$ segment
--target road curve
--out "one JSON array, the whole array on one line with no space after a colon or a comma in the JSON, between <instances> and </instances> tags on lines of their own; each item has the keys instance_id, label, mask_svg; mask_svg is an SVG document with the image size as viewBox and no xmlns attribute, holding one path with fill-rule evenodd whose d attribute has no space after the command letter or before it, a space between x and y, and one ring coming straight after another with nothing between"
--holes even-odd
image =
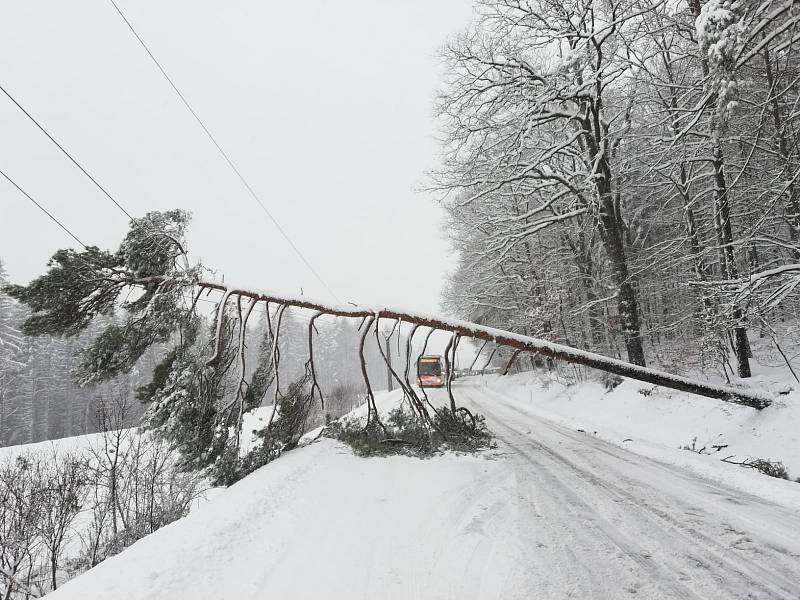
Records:
<instances>
[{"instance_id":1,"label":"road curve","mask_svg":"<svg viewBox=\"0 0 800 600\"><path fill-rule=\"evenodd\" d=\"M515 476L517 542L528 568L528 589L537 591L540 598L769 599L800 599L800 515L764 500L709 481L680 469L640 456L586 434L574 431L533 415L496 391L462 385L458 390L460 401L485 415L488 423L506 451Z\"/></svg>"}]
</instances>

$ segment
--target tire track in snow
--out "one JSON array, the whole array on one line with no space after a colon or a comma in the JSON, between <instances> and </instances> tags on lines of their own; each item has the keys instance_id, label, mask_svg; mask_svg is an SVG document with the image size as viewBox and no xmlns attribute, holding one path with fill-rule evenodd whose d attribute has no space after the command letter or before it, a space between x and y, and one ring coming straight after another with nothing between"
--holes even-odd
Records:
<instances>
[{"instance_id":1,"label":"tire track in snow","mask_svg":"<svg viewBox=\"0 0 800 600\"><path fill-rule=\"evenodd\" d=\"M525 418L534 418L539 426L544 427L557 436L567 438L586 449L580 454L589 464L589 468L582 468L547 446L545 450L609 491L638 506L643 506L694 540L699 537L717 550L727 551L728 547L671 515L669 511L655 506L668 495L673 505L679 505L691 518L687 521L702 524L712 515L716 518L723 513L734 525L720 520L717 534L733 533L743 535L744 531L737 531L735 526L750 530L767 518L772 536L782 538L778 540L765 539L763 532L754 532L763 547L772 551L771 561L782 562L790 577L778 577L786 587L796 588L795 576L800 561L800 515L750 494L731 489L717 483L700 478L673 466L640 456L601 440L536 417L511 404L499 393L490 390L490 394L504 402L503 407ZM696 504L704 504L705 508L687 505L686 499L661 486L664 477L676 479L692 488L700 489L705 497L692 497ZM609 479L598 478L595 473L611 466L617 479L627 487L612 485ZM636 471L636 476L632 477L618 469L623 464ZM598 454L610 457L612 461L596 461ZM636 497L626 488L635 488L642 496ZM754 510L761 514L748 517L744 513ZM752 564L754 570L762 570L761 564ZM647 495L650 501L645 505L640 502ZM659 494L654 497L652 492L660 485ZM774 569L765 574L775 577ZM747 561L751 558L744 554L740 557Z\"/></svg>"},{"instance_id":2,"label":"tire track in snow","mask_svg":"<svg viewBox=\"0 0 800 600\"><path fill-rule=\"evenodd\" d=\"M695 492L687 484L707 486L716 497L707 493L702 503L730 515L728 500L739 493L706 482L681 471L547 422L515 407L502 395L491 390L462 387L461 391L487 416L498 437L517 453L518 469L529 471L529 476L562 501L561 515L551 515L567 533L580 539L580 534L568 520L576 520L586 527L584 535L591 533L598 552L610 542L645 579L639 586L628 587L630 593L654 593L652 597L749 598L800 598L800 562L792 553L747 531L747 519L741 519L734 529L710 512L687 504L687 499L677 499L681 491ZM748 542L740 547L724 545L717 539L738 528ZM797 517L775 507L775 527L792 527ZM626 587L624 566L621 570L617 594ZM759 499L747 498L741 510ZM677 492L666 489L666 483L676 484Z\"/></svg>"},{"instance_id":3,"label":"tire track in snow","mask_svg":"<svg viewBox=\"0 0 800 600\"><path fill-rule=\"evenodd\" d=\"M549 530L550 542L547 546L549 553L565 554L568 560L558 557L549 571L551 577L555 574L556 581L542 581L539 586L550 586L567 596L608 598L625 597L635 594L639 597L660 598L701 598L663 566L651 560L648 551L634 539L628 536L598 511L591 501L586 501L572 486L563 484L563 471L525 448L525 440L518 440L516 431L507 427L490 412L483 410L492 421L496 434L499 427L505 431L497 436L514 451L518 460L516 466L524 485L525 480L535 480L536 485L526 491L530 494L538 493L543 512L544 524ZM551 557L539 555L539 560L551 561ZM575 570L581 577L575 577ZM570 581L557 581L566 578Z\"/></svg>"}]
</instances>

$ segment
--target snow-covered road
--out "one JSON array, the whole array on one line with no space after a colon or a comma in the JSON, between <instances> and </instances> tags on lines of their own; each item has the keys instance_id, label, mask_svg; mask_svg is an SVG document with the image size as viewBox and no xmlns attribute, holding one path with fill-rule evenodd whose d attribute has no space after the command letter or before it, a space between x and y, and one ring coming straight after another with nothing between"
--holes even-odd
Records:
<instances>
[{"instance_id":1,"label":"snow-covered road","mask_svg":"<svg viewBox=\"0 0 800 600\"><path fill-rule=\"evenodd\" d=\"M532 414L530 405L466 380L456 390L461 401L483 413L499 440L498 449L475 456L450 454L426 460L404 457L361 459L337 441L324 439L289 453L226 490L188 516L160 530L54 592L54 599L179 600L241 600L272 598L366 600L612 599L621 598L677 599L800 598L800 513L704 478L683 469L642 456ZM399 401L398 392L381 398L385 409ZM443 390L432 392L438 401L446 400ZM794 483L783 482L791 494Z\"/></svg>"},{"instance_id":2,"label":"snow-covered road","mask_svg":"<svg viewBox=\"0 0 800 600\"><path fill-rule=\"evenodd\" d=\"M613 598L630 596L652 598L800 598L800 514L761 499L702 479L675 467L642 457L586 434L554 424L536 416L492 389L467 387L458 390L475 409L486 415L488 424L508 450L508 461L515 474L514 499L520 549L525 553L532 587L548 598Z\"/></svg>"}]
</instances>

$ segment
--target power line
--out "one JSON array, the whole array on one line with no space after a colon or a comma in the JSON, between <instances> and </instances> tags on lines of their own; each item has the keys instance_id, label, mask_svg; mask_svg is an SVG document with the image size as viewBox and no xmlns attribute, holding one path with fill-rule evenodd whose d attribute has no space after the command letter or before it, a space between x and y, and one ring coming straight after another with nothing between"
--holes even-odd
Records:
<instances>
[{"instance_id":1,"label":"power line","mask_svg":"<svg viewBox=\"0 0 800 600\"><path fill-rule=\"evenodd\" d=\"M270 211L268 209L227 154L195 111L159 62L114 0L109 0L132 33L137 39L148 55L197 122L245 187L261 209L272 222L287 242L313 275L331 295L335 299L339 302L341 301L310 263Z\"/></svg>"},{"instance_id":2,"label":"power line","mask_svg":"<svg viewBox=\"0 0 800 600\"><path fill-rule=\"evenodd\" d=\"M93 182L95 186L99 188L107 198L111 200L114 204L119 209L131 220L133 220L132 216L93 176L64 148L16 99L0 84L0 90L30 119L86 176Z\"/></svg>"},{"instance_id":3,"label":"power line","mask_svg":"<svg viewBox=\"0 0 800 600\"><path fill-rule=\"evenodd\" d=\"M0 174L39 209L43 213L55 223L81 246L88 251L89 247L83 242L65 225L29 194L0 168ZM331 315L327 315L323 313L317 317L321 320L326 321L331 324L336 323L336 318ZM292 315L308 324L312 316L296 312ZM218 305L218 302L205 298L197 297L197 300L211 304ZM256 307L261 309L262 314L268 315L267 311L265 307ZM82 259L80 260L89 266L93 266Z\"/></svg>"},{"instance_id":4,"label":"power line","mask_svg":"<svg viewBox=\"0 0 800 600\"><path fill-rule=\"evenodd\" d=\"M20 192L26 197L63 230L84 248L88 250L88 247L60 221L24 190L2 170L0 170L0 174L16 188Z\"/></svg>"}]
</instances>

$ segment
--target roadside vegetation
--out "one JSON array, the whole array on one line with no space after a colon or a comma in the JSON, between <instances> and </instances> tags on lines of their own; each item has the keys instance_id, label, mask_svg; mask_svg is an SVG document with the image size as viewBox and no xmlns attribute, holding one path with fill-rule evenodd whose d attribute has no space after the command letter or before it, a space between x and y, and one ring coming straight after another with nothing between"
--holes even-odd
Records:
<instances>
[{"instance_id":1,"label":"roadside vegetation","mask_svg":"<svg viewBox=\"0 0 800 600\"><path fill-rule=\"evenodd\" d=\"M0 463L0 598L8 599L40 597L57 588L67 580L91 568L123 550L139 539L184 516L209 486L199 473L183 471L176 463L175 456L163 441L131 430L109 431L96 437L88 449L63 451L54 446L44 450L36 449L5 457Z\"/></svg>"},{"instance_id":2,"label":"roadside vegetation","mask_svg":"<svg viewBox=\"0 0 800 600\"><path fill-rule=\"evenodd\" d=\"M754 457L749 457L744 460L737 460L733 454L719 459L723 462L740 466L746 468L753 469L765 475L779 479L790 480L790 476L783 462L764 458ZM729 446L725 445L698 446L696 436L690 445L686 443L681 449L703 455L710 455L717 454ZM800 477L794 480L800 484Z\"/></svg>"},{"instance_id":3,"label":"roadside vegetation","mask_svg":"<svg viewBox=\"0 0 800 600\"><path fill-rule=\"evenodd\" d=\"M429 457L447 450L459 452L476 452L493 446L493 438L486 426L484 416L477 414L473 415L463 407L454 412L447 408L438 409L434 415L431 428L411 410L401 406L389 412L385 424L373 419L366 427L361 419L343 419L329 424L324 431L324 435L341 441L350 446L357 455L365 457L399 455Z\"/></svg>"}]
</instances>

